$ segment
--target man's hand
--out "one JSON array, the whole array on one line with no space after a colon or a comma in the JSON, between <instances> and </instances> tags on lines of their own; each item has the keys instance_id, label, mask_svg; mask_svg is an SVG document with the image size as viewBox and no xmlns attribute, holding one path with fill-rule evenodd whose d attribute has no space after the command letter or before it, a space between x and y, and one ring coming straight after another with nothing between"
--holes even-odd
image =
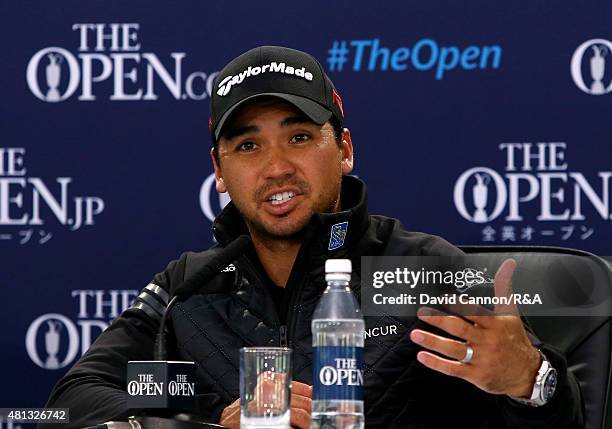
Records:
<instances>
[{"instance_id":1,"label":"man's hand","mask_svg":"<svg viewBox=\"0 0 612 429\"><path fill-rule=\"evenodd\" d=\"M464 342L443 337L418 329L411 331L411 340L428 349L451 359L447 359L423 350L417 354L417 359L427 367L451 376L462 378L489 393L510 395L516 397L529 397L541 362L539 352L531 345L515 304L507 305L499 305L495 307L495 313L489 312L491 315L464 316L460 317L448 315L429 308L420 308L418 316L421 320L465 341ZM495 295L499 297L510 297L512 289L512 276L517 263L509 258L500 267L495 276ZM466 363L459 362L466 357L469 344L473 351L472 359Z\"/></svg>"},{"instance_id":2,"label":"man's hand","mask_svg":"<svg viewBox=\"0 0 612 429\"><path fill-rule=\"evenodd\" d=\"M309 429L311 421L312 399L312 386L298 382L292 382L291 407L291 426L296 428Z\"/></svg>"},{"instance_id":3,"label":"man's hand","mask_svg":"<svg viewBox=\"0 0 612 429\"><path fill-rule=\"evenodd\" d=\"M221 415L220 419L219 424L226 427L230 429L240 429L240 398L239 398L224 409Z\"/></svg>"},{"instance_id":4,"label":"man's hand","mask_svg":"<svg viewBox=\"0 0 612 429\"><path fill-rule=\"evenodd\" d=\"M311 417L312 397L312 387L303 383L293 381L291 392L291 426L295 428L305 429L309 429ZM240 399L238 399L223 410L219 424L232 429L240 429Z\"/></svg>"}]
</instances>

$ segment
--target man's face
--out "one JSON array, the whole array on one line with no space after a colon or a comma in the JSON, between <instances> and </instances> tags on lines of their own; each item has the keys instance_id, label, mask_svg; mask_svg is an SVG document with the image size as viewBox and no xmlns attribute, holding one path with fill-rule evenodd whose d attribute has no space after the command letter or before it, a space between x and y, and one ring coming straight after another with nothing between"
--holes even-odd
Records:
<instances>
[{"instance_id":1,"label":"man's face","mask_svg":"<svg viewBox=\"0 0 612 429\"><path fill-rule=\"evenodd\" d=\"M247 222L251 232L267 238L286 239L296 236L306 225L314 213L331 212L340 210L339 196L342 176L352 171L352 146L348 129L343 134L343 143L338 147L333 128L329 122L321 126L313 122L292 105L279 99L265 99L244 106L236 112L219 141L218 149L219 163L214 159L217 192L228 192L234 203Z\"/></svg>"}]
</instances>

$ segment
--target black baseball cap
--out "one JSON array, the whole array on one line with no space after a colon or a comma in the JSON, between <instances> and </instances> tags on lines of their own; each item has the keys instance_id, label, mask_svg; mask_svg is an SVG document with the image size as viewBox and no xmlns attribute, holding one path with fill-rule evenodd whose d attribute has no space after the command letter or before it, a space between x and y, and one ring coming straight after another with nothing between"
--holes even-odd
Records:
<instances>
[{"instance_id":1,"label":"black baseball cap","mask_svg":"<svg viewBox=\"0 0 612 429\"><path fill-rule=\"evenodd\" d=\"M260 96L274 96L285 100L295 106L314 122L321 125L334 116L342 127L344 115L340 96L319 62L311 55L298 50L276 46L260 46L243 53L225 66L214 79L211 98L211 113L209 121L209 129L214 143L218 140L224 125L233 112L244 103Z\"/></svg>"}]
</instances>

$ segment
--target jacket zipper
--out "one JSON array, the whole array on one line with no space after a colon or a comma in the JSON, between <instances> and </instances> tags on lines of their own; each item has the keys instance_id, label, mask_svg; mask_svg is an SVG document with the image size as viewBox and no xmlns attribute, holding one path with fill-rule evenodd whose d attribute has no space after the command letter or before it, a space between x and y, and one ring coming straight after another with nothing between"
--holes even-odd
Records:
<instances>
[{"instance_id":1,"label":"jacket zipper","mask_svg":"<svg viewBox=\"0 0 612 429\"><path fill-rule=\"evenodd\" d=\"M285 325L281 325L279 329L280 339L280 346L283 347L287 347L288 345L287 332L287 326Z\"/></svg>"}]
</instances>

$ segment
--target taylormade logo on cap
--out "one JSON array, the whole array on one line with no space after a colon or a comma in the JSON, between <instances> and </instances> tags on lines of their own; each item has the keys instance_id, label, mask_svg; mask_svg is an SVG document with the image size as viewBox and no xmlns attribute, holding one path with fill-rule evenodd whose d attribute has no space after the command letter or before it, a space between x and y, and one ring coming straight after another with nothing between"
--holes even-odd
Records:
<instances>
[{"instance_id":1,"label":"taylormade logo on cap","mask_svg":"<svg viewBox=\"0 0 612 429\"><path fill-rule=\"evenodd\" d=\"M241 84L244 80L246 78L268 72L277 73L282 73L299 77L311 82L313 79L312 73L305 70L305 67L297 68L292 66L288 66L283 62L279 63L275 62L270 62L272 63L261 66L249 67L245 70L237 75L230 75L224 78L218 85L217 95L222 96L226 96L231 90L233 86Z\"/></svg>"}]
</instances>

